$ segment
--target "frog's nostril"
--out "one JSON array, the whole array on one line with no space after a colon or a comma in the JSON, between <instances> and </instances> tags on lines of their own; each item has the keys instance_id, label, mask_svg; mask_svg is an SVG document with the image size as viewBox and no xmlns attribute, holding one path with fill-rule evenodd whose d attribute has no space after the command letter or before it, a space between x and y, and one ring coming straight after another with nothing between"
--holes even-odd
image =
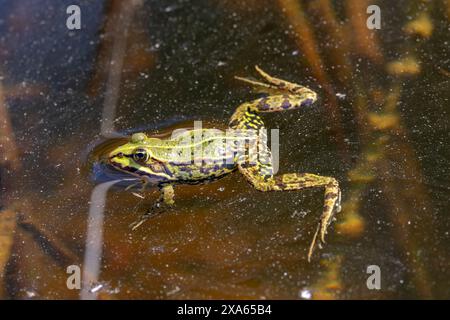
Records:
<instances>
[{"instance_id":1,"label":"frog's nostril","mask_svg":"<svg viewBox=\"0 0 450 320\"><path fill-rule=\"evenodd\" d=\"M123 158L124 156L124 155L121 151L120 153L114 154L112 154L114 153L110 154L110 159L117 158Z\"/></svg>"}]
</instances>

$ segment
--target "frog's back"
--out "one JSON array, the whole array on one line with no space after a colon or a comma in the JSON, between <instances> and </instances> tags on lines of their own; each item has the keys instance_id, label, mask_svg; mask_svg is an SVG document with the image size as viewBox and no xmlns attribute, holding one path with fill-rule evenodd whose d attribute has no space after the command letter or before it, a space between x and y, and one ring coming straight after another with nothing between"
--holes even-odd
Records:
<instances>
[{"instance_id":1,"label":"frog's back","mask_svg":"<svg viewBox=\"0 0 450 320\"><path fill-rule=\"evenodd\" d=\"M198 183L207 180L213 180L222 176L235 170L237 166L236 159L236 154L234 151L234 138L225 132L217 129L179 129L174 132L171 137L152 146L152 153L158 160L163 162L175 181L182 183Z\"/></svg>"}]
</instances>

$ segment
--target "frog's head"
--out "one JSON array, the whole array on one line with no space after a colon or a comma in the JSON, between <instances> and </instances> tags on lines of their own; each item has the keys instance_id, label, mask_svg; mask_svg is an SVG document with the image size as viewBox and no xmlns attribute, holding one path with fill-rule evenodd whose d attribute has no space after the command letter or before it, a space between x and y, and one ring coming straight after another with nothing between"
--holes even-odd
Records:
<instances>
[{"instance_id":1,"label":"frog's head","mask_svg":"<svg viewBox=\"0 0 450 320\"><path fill-rule=\"evenodd\" d=\"M109 164L118 169L128 172L133 173L139 171L141 168L146 166L151 160L152 154L150 149L151 139L147 137L144 133L136 133L131 136L130 141L116 148L110 152L108 158Z\"/></svg>"}]
</instances>

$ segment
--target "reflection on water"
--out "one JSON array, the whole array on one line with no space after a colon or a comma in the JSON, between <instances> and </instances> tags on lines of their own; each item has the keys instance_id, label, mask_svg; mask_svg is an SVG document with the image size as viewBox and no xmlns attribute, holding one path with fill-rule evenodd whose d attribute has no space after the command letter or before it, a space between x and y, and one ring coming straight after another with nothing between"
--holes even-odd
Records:
<instances>
[{"instance_id":1,"label":"reflection on water","mask_svg":"<svg viewBox=\"0 0 450 320\"><path fill-rule=\"evenodd\" d=\"M24 1L0 2L0 206L0 298L80 298L80 291L67 289L67 265L78 265L84 270L83 279L95 280L83 286L100 299L140 298L306 298L324 299L375 298L448 298L449 229L448 200L450 185L448 137L449 55L450 2L406 1L378 1L382 16L381 30L369 30L366 26L368 0L327 1L269 0L248 1L220 0L176 0L80 2L83 29L70 31L65 26L67 0L60 3ZM263 117L269 128L280 128L280 168L283 172L308 172L337 177L343 188L343 209L329 231L327 245L307 264L306 255L323 200L321 190L267 194L254 191L238 173L208 185L176 187L176 208L149 221L133 233L128 226L157 199L157 190L150 190L140 197L120 186L107 190L104 205L95 205L91 194L98 183L117 178L93 169L89 152L125 132L145 131L159 134L176 125L192 126L192 120L206 120L224 126L237 105L256 96L234 80L233 75L250 75L256 63L274 75L307 85L317 92L320 100L313 108ZM368 265L379 265L382 273L382 290L367 290ZM91 228L93 207L102 213L100 226ZM90 268L86 257L92 254L98 265Z\"/></svg>"}]
</instances>

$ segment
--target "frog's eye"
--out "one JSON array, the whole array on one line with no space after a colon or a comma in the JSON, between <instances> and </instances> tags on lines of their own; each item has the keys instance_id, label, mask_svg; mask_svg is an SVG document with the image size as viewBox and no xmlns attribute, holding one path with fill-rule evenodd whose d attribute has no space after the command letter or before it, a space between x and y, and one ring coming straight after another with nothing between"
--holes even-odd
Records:
<instances>
[{"instance_id":1,"label":"frog's eye","mask_svg":"<svg viewBox=\"0 0 450 320\"><path fill-rule=\"evenodd\" d=\"M133 159L137 162L145 162L149 159L149 155L145 149L139 148L140 149L136 149L133 154Z\"/></svg>"}]
</instances>

